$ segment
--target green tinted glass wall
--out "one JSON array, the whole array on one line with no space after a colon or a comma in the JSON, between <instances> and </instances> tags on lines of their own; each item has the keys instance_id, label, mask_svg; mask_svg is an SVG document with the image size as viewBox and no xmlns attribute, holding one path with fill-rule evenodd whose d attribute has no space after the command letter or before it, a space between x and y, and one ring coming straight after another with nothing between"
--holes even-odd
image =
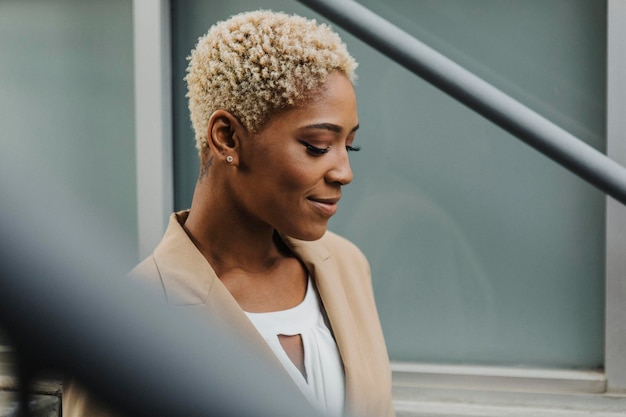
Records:
<instances>
[{"instance_id":1,"label":"green tinted glass wall","mask_svg":"<svg viewBox=\"0 0 626 417\"><path fill-rule=\"evenodd\" d=\"M346 188L339 213L330 227L358 244L371 262L376 297L391 358L404 361L580 368L601 368L603 361L604 257L604 197L598 191L345 32L338 30L359 62L357 89L361 127L356 140L363 150L351 157L356 180ZM477 0L387 1L362 0L370 8L600 150L605 150L605 65L606 3L594 0L532 1ZM216 1L178 0L173 9L176 207L189 207L198 168L184 95L185 56L211 24L235 13L256 8L269 8L323 19L295 1Z\"/></svg>"}]
</instances>

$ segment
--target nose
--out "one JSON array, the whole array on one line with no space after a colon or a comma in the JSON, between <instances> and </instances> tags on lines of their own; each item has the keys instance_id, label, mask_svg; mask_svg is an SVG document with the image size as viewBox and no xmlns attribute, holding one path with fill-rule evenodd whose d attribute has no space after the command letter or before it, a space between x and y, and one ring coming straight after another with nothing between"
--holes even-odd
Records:
<instances>
[{"instance_id":1,"label":"nose","mask_svg":"<svg viewBox=\"0 0 626 417\"><path fill-rule=\"evenodd\" d=\"M347 185L352 182L353 176L352 170L350 164L349 158L347 150L343 149L343 150L337 153L336 158L334 158L333 163L329 170L327 171L326 178L327 182L332 183L336 183L342 185Z\"/></svg>"}]
</instances>

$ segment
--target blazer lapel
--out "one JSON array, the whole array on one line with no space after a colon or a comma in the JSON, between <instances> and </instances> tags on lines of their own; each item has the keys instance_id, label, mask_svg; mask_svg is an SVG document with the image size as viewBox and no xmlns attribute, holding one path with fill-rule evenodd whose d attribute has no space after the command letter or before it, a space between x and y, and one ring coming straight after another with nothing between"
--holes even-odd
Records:
<instances>
[{"instance_id":1,"label":"blazer lapel","mask_svg":"<svg viewBox=\"0 0 626 417\"><path fill-rule=\"evenodd\" d=\"M340 275L335 259L325 246L318 241L314 242L305 242L290 238L284 237L285 241L303 262L314 280L327 315L343 362L346 380L346 403L347 411L354 415L364 415L365 409L360 406L367 399L359 398L359 393L363 392L360 388L360 381L366 380L366 369L363 362L361 349L355 323L355 318L349 306L348 296L341 282Z\"/></svg>"},{"instance_id":2,"label":"blazer lapel","mask_svg":"<svg viewBox=\"0 0 626 417\"><path fill-rule=\"evenodd\" d=\"M181 225L185 220L187 213L183 212L172 216L166 232L162 240L155 250L153 256L161 277L168 304L181 308L186 308L202 316L208 314L219 323L224 325L226 331L237 330L253 348L259 351L271 361L276 362L282 368L278 360L265 341L247 317L239 305L219 279L210 265L187 236Z\"/></svg>"},{"instance_id":3,"label":"blazer lapel","mask_svg":"<svg viewBox=\"0 0 626 417\"><path fill-rule=\"evenodd\" d=\"M219 279L210 265L189 239L181 226L188 213L182 212L172 216L164 237L153 253L154 259L160 275L168 303L172 305L191 309L202 315L208 313L229 328L236 328L251 345L290 378L280 362L230 293ZM367 398L361 398L363 393L362 381L367 381L369 375L359 339L356 323L337 263L325 245L319 241L306 242L282 236L283 240L303 262L315 283L330 323L343 362L346 379L346 403L347 411L355 415L364 415L367 408Z\"/></svg>"}]
</instances>

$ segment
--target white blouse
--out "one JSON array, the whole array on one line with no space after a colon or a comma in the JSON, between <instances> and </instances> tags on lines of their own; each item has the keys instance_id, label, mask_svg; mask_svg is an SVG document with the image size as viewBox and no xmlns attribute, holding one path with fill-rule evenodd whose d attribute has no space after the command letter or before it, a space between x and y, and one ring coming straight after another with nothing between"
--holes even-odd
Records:
<instances>
[{"instance_id":1,"label":"white blouse","mask_svg":"<svg viewBox=\"0 0 626 417\"><path fill-rule=\"evenodd\" d=\"M245 313L276 355L297 385L312 404L330 416L340 416L344 415L345 397L345 377L342 363L336 343L324 319L321 306L315 286L309 277L305 298L300 304L290 309L263 313ZM279 341L278 335L291 336L301 334L304 351L304 365L306 373L306 378L289 358Z\"/></svg>"}]
</instances>

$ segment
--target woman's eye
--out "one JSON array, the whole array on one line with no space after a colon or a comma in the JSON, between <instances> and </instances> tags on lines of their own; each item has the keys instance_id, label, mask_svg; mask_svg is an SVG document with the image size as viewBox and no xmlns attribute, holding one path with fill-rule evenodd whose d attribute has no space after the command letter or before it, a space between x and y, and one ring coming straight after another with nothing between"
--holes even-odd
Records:
<instances>
[{"instance_id":1,"label":"woman's eye","mask_svg":"<svg viewBox=\"0 0 626 417\"><path fill-rule=\"evenodd\" d=\"M306 147L307 150L313 154L317 155L321 155L326 153L329 151L330 147L323 148L319 148L301 140L298 140L302 145Z\"/></svg>"},{"instance_id":2,"label":"woman's eye","mask_svg":"<svg viewBox=\"0 0 626 417\"><path fill-rule=\"evenodd\" d=\"M347 145L346 148L347 151L350 152L357 152L361 150L361 147L359 146L353 146Z\"/></svg>"}]
</instances>

